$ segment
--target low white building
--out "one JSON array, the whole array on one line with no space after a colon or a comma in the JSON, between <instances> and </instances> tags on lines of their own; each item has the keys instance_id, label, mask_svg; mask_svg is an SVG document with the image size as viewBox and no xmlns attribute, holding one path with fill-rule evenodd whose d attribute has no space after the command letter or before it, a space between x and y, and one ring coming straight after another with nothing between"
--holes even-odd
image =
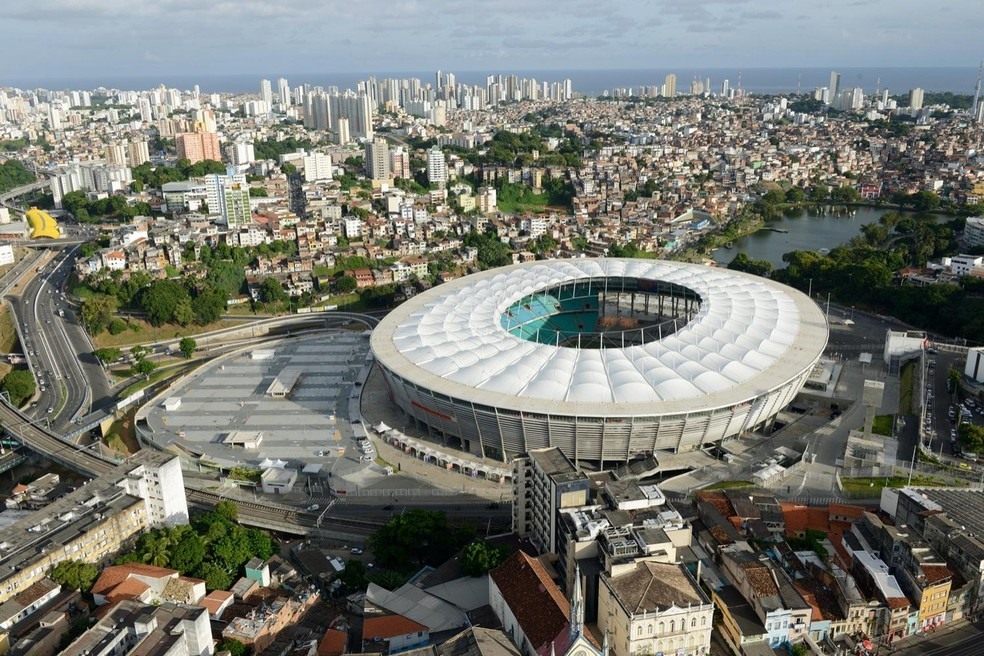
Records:
<instances>
[{"instance_id":1,"label":"low white building","mask_svg":"<svg viewBox=\"0 0 984 656\"><path fill-rule=\"evenodd\" d=\"M298 474L296 470L273 467L269 467L262 472L261 477L261 488L263 493L272 494L285 494L291 491L297 480Z\"/></svg>"}]
</instances>

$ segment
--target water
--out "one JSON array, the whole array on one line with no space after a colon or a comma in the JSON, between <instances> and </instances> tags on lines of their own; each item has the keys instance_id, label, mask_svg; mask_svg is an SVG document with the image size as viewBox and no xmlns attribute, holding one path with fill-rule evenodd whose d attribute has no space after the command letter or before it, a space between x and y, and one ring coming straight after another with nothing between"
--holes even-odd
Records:
<instances>
[{"instance_id":1,"label":"water","mask_svg":"<svg viewBox=\"0 0 984 656\"><path fill-rule=\"evenodd\" d=\"M788 230L787 234L764 229L735 241L732 248L720 248L711 255L716 262L726 265L741 251L754 260L769 260L776 268L784 266L782 258L784 253L795 250L809 250L832 249L860 235L861 226L878 222L881 216L894 210L880 209L868 207L855 207L856 215L852 217L832 215L829 211L837 211L835 207L828 209L828 214L823 216L810 215L806 210L795 210L778 220L769 222L767 227ZM942 215L922 215L933 221L945 221L953 218Z\"/></svg>"},{"instance_id":2,"label":"water","mask_svg":"<svg viewBox=\"0 0 984 656\"><path fill-rule=\"evenodd\" d=\"M831 68L695 68L678 67L665 69L557 70L525 70L491 69L483 71L443 71L455 73L458 83L485 86L487 75L496 74L535 78L539 81L558 82L571 78L574 90L587 95L599 95L610 89L662 85L668 72L677 75L677 90L687 91L692 80L710 78L713 91L720 92L722 82L727 78L732 88L737 88L740 72L743 89L752 93L769 94L795 92L798 87L805 93L811 93L814 88L829 84ZM285 73L281 72L244 74L141 74L129 76L42 78L11 78L0 81L0 86L7 85L21 88L76 89L92 89L103 87L127 90L140 90L164 86L188 90L198 83L202 92L259 93L260 79L272 79L275 92L277 77L286 77L291 85L337 86L341 89L353 88L373 74L377 79L394 78L417 78L434 86L436 71L314 72ZM978 69L972 67L844 67L835 69L841 74L841 88L860 87L868 93L887 88L893 93L904 93L915 86L930 91L950 91L956 93L973 94Z\"/></svg>"}]
</instances>

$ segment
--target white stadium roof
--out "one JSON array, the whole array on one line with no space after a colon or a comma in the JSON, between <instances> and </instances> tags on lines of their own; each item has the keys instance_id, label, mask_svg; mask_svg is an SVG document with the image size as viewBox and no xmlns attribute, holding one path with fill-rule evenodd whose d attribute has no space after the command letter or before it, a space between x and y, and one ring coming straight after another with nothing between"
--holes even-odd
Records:
<instances>
[{"instance_id":1,"label":"white stadium roof","mask_svg":"<svg viewBox=\"0 0 984 656\"><path fill-rule=\"evenodd\" d=\"M827 342L827 325L819 308L802 293L770 280L724 269L660 260L605 259L541 261L496 269L454 280L410 299L387 316L373 332L372 349L382 364L397 375L439 393L481 404L538 412L605 416L690 411L743 402L788 382L813 365ZM694 291L702 298L698 313L684 326L664 339L622 348L582 349L535 343L510 334L501 325L502 314L514 303L535 292L579 279L625 277L674 283Z\"/></svg>"}]
</instances>

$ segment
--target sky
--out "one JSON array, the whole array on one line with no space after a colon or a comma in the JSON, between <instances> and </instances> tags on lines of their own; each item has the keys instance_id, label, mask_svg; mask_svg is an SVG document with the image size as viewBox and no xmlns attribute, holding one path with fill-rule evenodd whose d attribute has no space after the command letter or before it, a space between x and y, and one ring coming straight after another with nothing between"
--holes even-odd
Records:
<instances>
[{"instance_id":1,"label":"sky","mask_svg":"<svg viewBox=\"0 0 984 656\"><path fill-rule=\"evenodd\" d=\"M984 54L980 36L984 31L982 0L868 0L266 0L2 0L3 37L0 41L0 81L72 77L176 75L193 71L200 75L387 72L435 70L470 71L625 69L680 67L722 67L975 66Z\"/></svg>"}]
</instances>

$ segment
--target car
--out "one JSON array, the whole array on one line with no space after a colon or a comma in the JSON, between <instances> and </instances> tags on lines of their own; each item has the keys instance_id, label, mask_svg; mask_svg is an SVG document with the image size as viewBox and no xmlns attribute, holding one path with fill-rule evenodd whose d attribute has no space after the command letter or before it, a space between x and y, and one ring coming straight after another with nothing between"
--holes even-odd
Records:
<instances>
[{"instance_id":1,"label":"car","mask_svg":"<svg viewBox=\"0 0 984 656\"><path fill-rule=\"evenodd\" d=\"M46 411L47 414L51 414L53 412L54 408L52 407L48 407Z\"/></svg>"},{"instance_id":2,"label":"car","mask_svg":"<svg viewBox=\"0 0 984 656\"><path fill-rule=\"evenodd\" d=\"M355 547L350 550L351 555L362 555L364 552L363 548Z\"/></svg>"},{"instance_id":3,"label":"car","mask_svg":"<svg viewBox=\"0 0 984 656\"><path fill-rule=\"evenodd\" d=\"M361 424L361 420L357 418L350 421L353 424Z\"/></svg>"},{"instance_id":4,"label":"car","mask_svg":"<svg viewBox=\"0 0 984 656\"><path fill-rule=\"evenodd\" d=\"M386 505L381 508L384 510L393 510L394 506L392 505Z\"/></svg>"},{"instance_id":5,"label":"car","mask_svg":"<svg viewBox=\"0 0 984 656\"><path fill-rule=\"evenodd\" d=\"M977 462L978 458L977 454L969 452L964 452L961 457L965 460L972 462Z\"/></svg>"},{"instance_id":6,"label":"car","mask_svg":"<svg viewBox=\"0 0 984 656\"><path fill-rule=\"evenodd\" d=\"M39 387L39 391L44 392L46 391L46 387L44 385L40 385Z\"/></svg>"},{"instance_id":7,"label":"car","mask_svg":"<svg viewBox=\"0 0 984 656\"><path fill-rule=\"evenodd\" d=\"M365 463L370 462L374 459L371 455L365 454L367 455L363 455L359 458L360 463Z\"/></svg>"},{"instance_id":8,"label":"car","mask_svg":"<svg viewBox=\"0 0 984 656\"><path fill-rule=\"evenodd\" d=\"M319 504L313 504L307 507L307 511L318 511L320 508Z\"/></svg>"}]
</instances>

